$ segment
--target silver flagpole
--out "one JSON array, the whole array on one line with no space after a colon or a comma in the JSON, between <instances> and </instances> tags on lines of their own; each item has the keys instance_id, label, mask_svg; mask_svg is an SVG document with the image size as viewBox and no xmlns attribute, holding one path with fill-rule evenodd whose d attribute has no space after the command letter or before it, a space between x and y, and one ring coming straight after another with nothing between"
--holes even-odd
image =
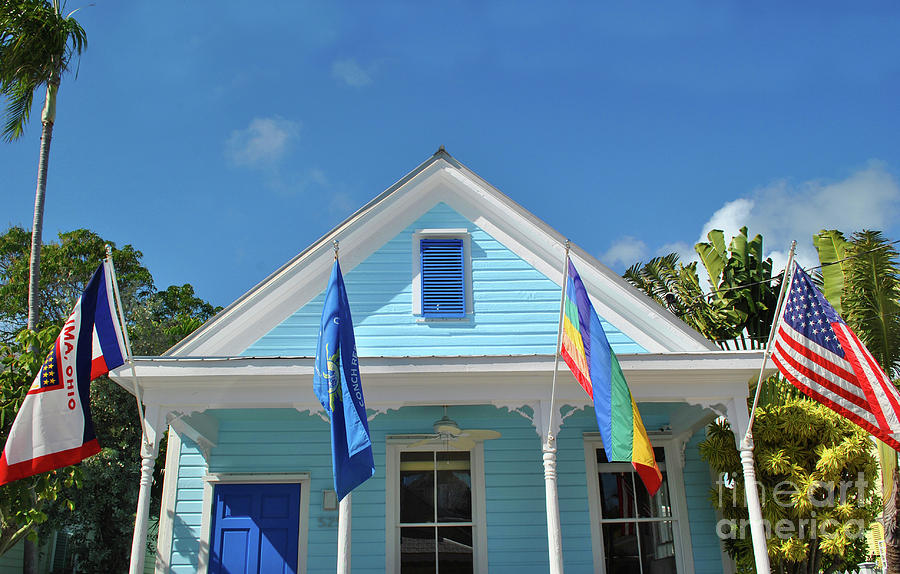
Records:
<instances>
[{"instance_id":1,"label":"silver flagpole","mask_svg":"<svg viewBox=\"0 0 900 574\"><path fill-rule=\"evenodd\" d=\"M770 565L767 550L767 543L756 478L753 453L754 449L754 444L752 436L752 429L755 413L763 383L764 372L773 342L786 290L792 276L792 263L796 245L796 241L792 241L774 317L759 374L753 405L750 411L747 428L739 447L745 485L745 493L751 530L751 535L757 574L770 574Z\"/></svg>"},{"instance_id":2,"label":"silver flagpole","mask_svg":"<svg viewBox=\"0 0 900 574\"><path fill-rule=\"evenodd\" d=\"M352 492L346 495L339 503L338 531L337 566L336 570L337 574L350 574L351 570L351 557L352 553L351 549L352 517ZM339 244L338 240L333 240L334 260L338 262ZM331 424L334 424L332 417Z\"/></svg>"},{"instance_id":3,"label":"silver flagpole","mask_svg":"<svg viewBox=\"0 0 900 574\"><path fill-rule=\"evenodd\" d=\"M111 246L106 245L106 265L110 274L118 316L127 354L127 361L130 368L142 433L140 449L141 459L141 473L129 568L129 574L140 574L143 570L146 551L146 543L152 478L159 441L157 428L151 429L153 436L149 435L144 414L143 404L131 347L115 270L113 263Z\"/></svg>"},{"instance_id":4,"label":"silver flagpole","mask_svg":"<svg viewBox=\"0 0 900 574\"><path fill-rule=\"evenodd\" d=\"M116 306L126 349L127 361L131 370L133 386L135 395L142 432L142 440L146 440L146 428L140 389L134 363L130 341L126 324L114 266L112 259L112 249L110 245L106 245L106 265L111 277Z\"/></svg>"},{"instance_id":5,"label":"silver flagpole","mask_svg":"<svg viewBox=\"0 0 900 574\"><path fill-rule=\"evenodd\" d=\"M545 492L548 535L549 565L550 574L563 574L563 562L557 485L556 458L557 450L553 433L555 408L555 392L561 343L563 319L567 285L570 242L566 239L562 279L562 291L559 316L558 331L550 400L547 416L547 425L546 440L542 448L545 479Z\"/></svg>"}]
</instances>

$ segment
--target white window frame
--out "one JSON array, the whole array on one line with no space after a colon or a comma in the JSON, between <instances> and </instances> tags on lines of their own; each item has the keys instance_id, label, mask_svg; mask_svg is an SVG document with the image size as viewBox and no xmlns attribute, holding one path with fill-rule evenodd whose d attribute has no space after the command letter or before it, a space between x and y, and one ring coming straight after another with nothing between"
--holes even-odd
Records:
<instances>
[{"instance_id":1,"label":"white window frame","mask_svg":"<svg viewBox=\"0 0 900 574\"><path fill-rule=\"evenodd\" d=\"M464 228L446 229L418 229L412 235L412 312L419 322L454 321L465 320L473 315L471 237L468 230ZM442 239L446 238L461 239L463 246L465 303L466 313L465 317L424 317L422 305L421 251L420 247L421 239Z\"/></svg>"},{"instance_id":2,"label":"white window frame","mask_svg":"<svg viewBox=\"0 0 900 574\"><path fill-rule=\"evenodd\" d=\"M215 484L300 484L300 507L298 537L298 574L306 574L307 568L306 564L309 526L310 473L303 473L272 473L268 474L248 473L211 473L204 476L200 544L198 559L198 574L206 574L208 569L210 542L211 537L213 492Z\"/></svg>"},{"instance_id":3,"label":"white window frame","mask_svg":"<svg viewBox=\"0 0 900 574\"><path fill-rule=\"evenodd\" d=\"M409 446L431 435L387 436L385 472L385 531L386 545L385 550L386 564L385 573L400 573L400 499L399 495L400 483L400 452L431 452L444 450L442 444L438 441L416 447ZM471 494L472 506L473 570L475 574L487 574L488 570L483 443L478 442L470 451L470 472L472 487Z\"/></svg>"},{"instance_id":4,"label":"white window frame","mask_svg":"<svg viewBox=\"0 0 900 574\"><path fill-rule=\"evenodd\" d=\"M693 572L693 557L690 539L689 519L683 477L683 462L681 448L682 441L675 440L671 435L665 434L650 433L650 438L654 447L664 448L666 462L665 467L673 518L672 527L674 536L676 573L683 574ZM594 571L601 574L605 574L605 551L601 529L602 516L598 476L601 469L597 459L596 449L604 448L599 432L584 433L584 448L591 526L591 534Z\"/></svg>"}]
</instances>

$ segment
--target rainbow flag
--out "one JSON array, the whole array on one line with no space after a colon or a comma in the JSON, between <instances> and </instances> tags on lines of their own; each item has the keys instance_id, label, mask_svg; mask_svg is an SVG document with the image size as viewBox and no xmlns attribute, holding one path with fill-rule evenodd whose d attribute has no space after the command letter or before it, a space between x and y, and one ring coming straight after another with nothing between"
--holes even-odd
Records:
<instances>
[{"instance_id":1,"label":"rainbow flag","mask_svg":"<svg viewBox=\"0 0 900 574\"><path fill-rule=\"evenodd\" d=\"M662 477L655 460L653 449L634 400L616 357L609 344L599 318L590 301L583 283L572 262L567 260L567 285L565 298L561 354L578 381L593 400L597 422L608 460L613 461L630 461L641 478L650 494L654 495L662 483Z\"/></svg>"}]
</instances>

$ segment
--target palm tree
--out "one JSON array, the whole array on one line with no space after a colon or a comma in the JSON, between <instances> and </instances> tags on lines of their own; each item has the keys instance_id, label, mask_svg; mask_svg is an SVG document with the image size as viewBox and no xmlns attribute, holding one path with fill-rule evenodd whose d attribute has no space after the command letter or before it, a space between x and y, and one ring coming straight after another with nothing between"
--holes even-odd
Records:
<instances>
[{"instance_id":1,"label":"palm tree","mask_svg":"<svg viewBox=\"0 0 900 574\"><path fill-rule=\"evenodd\" d=\"M722 308L710 303L700 284L696 261L685 265L680 261L677 253L671 253L666 255L652 258L646 263L638 262L627 269L623 275L626 280L709 339L715 341L733 338L732 330Z\"/></svg>"},{"instance_id":2,"label":"palm tree","mask_svg":"<svg viewBox=\"0 0 900 574\"><path fill-rule=\"evenodd\" d=\"M695 249L708 276L711 290L707 295L700 286L696 262L683 265L674 253L652 259L646 263L636 263L627 270L623 277L722 348L756 349L764 345L774 316L780 283L773 280L771 259L763 257L763 241L760 235L750 238L746 227L742 227L726 246L723 230L713 230L708 233L708 242L696 243Z\"/></svg>"},{"instance_id":3,"label":"palm tree","mask_svg":"<svg viewBox=\"0 0 900 574\"><path fill-rule=\"evenodd\" d=\"M86 32L70 13L65 16L59 0L4 0L0 5L0 92L8 101L2 133L4 139L11 142L22 136L30 115L34 94L42 85L46 85L46 95L41 117L42 130L32 234L27 328L34 330L38 321L39 309L38 291L41 239L49 153L56 112L56 98L62 76L86 47Z\"/></svg>"},{"instance_id":4,"label":"palm tree","mask_svg":"<svg viewBox=\"0 0 900 574\"><path fill-rule=\"evenodd\" d=\"M848 240L837 230L823 230L813 238L823 267L822 272L824 292L829 301L889 376L900 377L900 255L890 242L879 232L866 230L853 234ZM888 573L900 574L900 526L898 522L897 453L879 441L879 454L883 476L882 484L885 501L883 521L886 535L886 549Z\"/></svg>"}]
</instances>

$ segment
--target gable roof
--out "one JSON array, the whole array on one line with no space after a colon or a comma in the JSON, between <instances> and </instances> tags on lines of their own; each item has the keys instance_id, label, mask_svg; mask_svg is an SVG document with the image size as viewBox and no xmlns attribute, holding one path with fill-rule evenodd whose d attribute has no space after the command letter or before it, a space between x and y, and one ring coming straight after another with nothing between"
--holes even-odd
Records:
<instances>
[{"instance_id":1,"label":"gable roof","mask_svg":"<svg viewBox=\"0 0 900 574\"><path fill-rule=\"evenodd\" d=\"M439 202L446 203L553 281L561 283L566 238L459 162L441 147L435 154L277 270L167 352L168 356L233 356L239 354L323 290L329 277L333 261L333 241L339 240L342 271L346 274L398 233ZM575 244L570 244L570 254L598 313L626 335L652 353L664 353L718 350L714 345Z\"/></svg>"}]
</instances>

